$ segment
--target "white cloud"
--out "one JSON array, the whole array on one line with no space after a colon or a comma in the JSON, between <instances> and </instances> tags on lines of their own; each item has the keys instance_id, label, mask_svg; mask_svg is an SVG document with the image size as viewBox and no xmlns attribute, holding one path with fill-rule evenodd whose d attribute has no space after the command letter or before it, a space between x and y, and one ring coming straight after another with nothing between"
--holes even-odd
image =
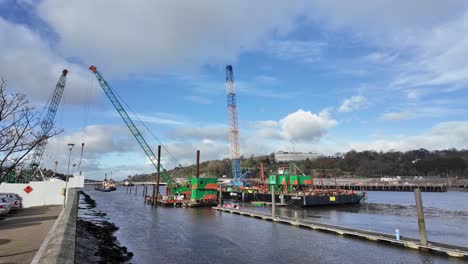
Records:
<instances>
[{"instance_id":1,"label":"white cloud","mask_svg":"<svg viewBox=\"0 0 468 264\"><path fill-rule=\"evenodd\" d=\"M429 30L426 37L415 44L419 51L407 64L403 66L401 74L394 80L393 85L404 88L409 87L440 86L454 86L456 90L468 85L468 63L463 58L468 57L468 50L465 48L468 44L468 36L459 33L468 31L468 10L464 16L444 24L439 25Z\"/></svg>"},{"instance_id":2,"label":"white cloud","mask_svg":"<svg viewBox=\"0 0 468 264\"><path fill-rule=\"evenodd\" d=\"M82 169L89 175L94 176L100 174L104 175L101 170L111 168L118 163L107 162L103 161L110 155L124 155L135 154L140 155L141 151L135 140L128 130L124 125L119 126L111 125L89 125L82 131L77 131L68 133L64 133L49 139L44 154L41 166L53 169L55 160L59 162L58 167L58 171L64 173L67 169L68 153L69 155L67 143L71 143L75 144L72 153L71 164L75 163L79 163L79 159L81 150L81 144L85 142ZM143 156L141 164L144 164L144 158Z\"/></svg>"},{"instance_id":3,"label":"white cloud","mask_svg":"<svg viewBox=\"0 0 468 264\"><path fill-rule=\"evenodd\" d=\"M51 26L60 35L58 48L68 56L78 56L84 60L94 63L110 72L144 71L149 72L161 70L169 71L177 67L191 68L206 64L234 62L241 51L257 49L259 43L265 41L272 34L282 36L294 29L296 16L305 13L305 2L301 1L293 3L277 0L248 2L207 0L199 1L153 1L147 0L129 1L78 1L65 4L59 0L44 0L38 7L38 15ZM267 5L269 12L264 12Z\"/></svg>"},{"instance_id":4,"label":"white cloud","mask_svg":"<svg viewBox=\"0 0 468 264\"><path fill-rule=\"evenodd\" d=\"M184 99L198 104L211 104L212 102L211 100L205 97L192 95L193 96L188 96L184 97Z\"/></svg>"},{"instance_id":5,"label":"white cloud","mask_svg":"<svg viewBox=\"0 0 468 264\"><path fill-rule=\"evenodd\" d=\"M327 130L333 127L337 124L337 121L330 118L328 111L323 111L318 114L315 114L309 111L305 111L301 109L286 116L279 122L282 130L282 134L284 138L290 141L299 141L314 140L319 138L326 134Z\"/></svg>"},{"instance_id":6,"label":"white cloud","mask_svg":"<svg viewBox=\"0 0 468 264\"><path fill-rule=\"evenodd\" d=\"M385 113L382 115L382 119L387 120L395 121L409 119L413 118L415 116L411 113L406 111L403 111L399 112L391 112Z\"/></svg>"},{"instance_id":7,"label":"white cloud","mask_svg":"<svg viewBox=\"0 0 468 264\"><path fill-rule=\"evenodd\" d=\"M323 42L315 41L293 41L290 40L286 41L271 41L267 47L267 52L282 59L299 61L310 62L314 62L319 60L322 54L322 50L327 45Z\"/></svg>"},{"instance_id":8,"label":"white cloud","mask_svg":"<svg viewBox=\"0 0 468 264\"><path fill-rule=\"evenodd\" d=\"M368 54L363 58L366 62L375 63L389 63L393 62L397 59L398 55L399 54L394 53L380 52L373 52Z\"/></svg>"},{"instance_id":9,"label":"white cloud","mask_svg":"<svg viewBox=\"0 0 468 264\"><path fill-rule=\"evenodd\" d=\"M356 142L348 144L350 149L361 150L373 150L380 151L397 150L404 151L422 148L430 150L454 148L460 149L464 149L468 148L468 121L453 121L451 122L442 122L432 127L430 131L419 135L411 136L401 136L393 138L378 140L367 142Z\"/></svg>"},{"instance_id":10,"label":"white cloud","mask_svg":"<svg viewBox=\"0 0 468 264\"><path fill-rule=\"evenodd\" d=\"M466 2L462 0L450 0L446 1L430 0L399 1L385 0L378 1L368 0L345 2L338 0L319 0L313 2L312 7L314 11L309 14L314 20L322 23L330 28L339 30L343 29L351 31L360 39L365 38L372 43L388 47L402 46L412 45L425 35L426 30L451 20L462 15L466 7Z\"/></svg>"},{"instance_id":11,"label":"white cloud","mask_svg":"<svg viewBox=\"0 0 468 264\"><path fill-rule=\"evenodd\" d=\"M196 127L186 126L182 127L169 131L168 136L169 138L183 141L198 140L204 140L209 139L207 140L228 141L228 128L225 126L218 126Z\"/></svg>"},{"instance_id":12,"label":"white cloud","mask_svg":"<svg viewBox=\"0 0 468 264\"><path fill-rule=\"evenodd\" d=\"M340 112L350 112L358 110L366 106L367 102L365 97L363 96L357 95L359 96L353 96L349 98L344 100L340 106L339 109Z\"/></svg>"},{"instance_id":13,"label":"white cloud","mask_svg":"<svg viewBox=\"0 0 468 264\"><path fill-rule=\"evenodd\" d=\"M229 143L203 139L195 142L180 141L167 143L165 145L172 155L176 158L178 163L186 166L195 163L196 159L196 151L200 149L200 157L201 161L211 160L216 159L223 159L228 158L228 144ZM172 165L173 163L171 160L168 164Z\"/></svg>"},{"instance_id":14,"label":"white cloud","mask_svg":"<svg viewBox=\"0 0 468 264\"><path fill-rule=\"evenodd\" d=\"M48 45L43 41L37 33L26 27L21 25L11 23L0 17L0 75L4 77L8 82L8 88L13 89L19 92L26 93L29 99L34 102L43 102L47 100L52 93L61 74L63 69L67 68L69 72L63 97L62 104L81 104L85 98L92 103L100 94L98 89L90 89L87 80L89 75L89 71L78 65L69 62L52 52Z\"/></svg>"},{"instance_id":15,"label":"white cloud","mask_svg":"<svg viewBox=\"0 0 468 264\"><path fill-rule=\"evenodd\" d=\"M140 113L136 113L136 115L130 112L129 115L132 119L133 120L140 120L145 123L159 124L162 125L183 125L184 123L181 119L173 115L165 113L156 113L148 114ZM113 112L113 116L120 117L118 113Z\"/></svg>"}]
</instances>

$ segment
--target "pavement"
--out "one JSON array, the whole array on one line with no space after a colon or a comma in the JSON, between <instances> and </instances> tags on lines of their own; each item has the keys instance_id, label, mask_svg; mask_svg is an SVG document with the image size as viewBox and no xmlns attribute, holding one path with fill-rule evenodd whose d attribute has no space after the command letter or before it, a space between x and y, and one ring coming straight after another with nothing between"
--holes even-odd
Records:
<instances>
[{"instance_id":1,"label":"pavement","mask_svg":"<svg viewBox=\"0 0 468 264\"><path fill-rule=\"evenodd\" d=\"M8 216L0 218L0 263L31 263L34 257L62 210L63 206L41 206L22 209L16 213L10 213Z\"/></svg>"}]
</instances>

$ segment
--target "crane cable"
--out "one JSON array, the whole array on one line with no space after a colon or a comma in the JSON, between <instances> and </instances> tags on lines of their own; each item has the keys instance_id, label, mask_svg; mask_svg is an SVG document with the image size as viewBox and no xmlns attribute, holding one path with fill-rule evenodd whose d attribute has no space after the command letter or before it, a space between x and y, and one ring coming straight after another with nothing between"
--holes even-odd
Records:
<instances>
[{"instance_id":1,"label":"crane cable","mask_svg":"<svg viewBox=\"0 0 468 264\"><path fill-rule=\"evenodd\" d=\"M154 139L158 141L164 150L168 153L171 158L175 163L176 166L174 167L181 167L181 165L178 161L174 156L166 147L161 141L158 137L155 136L152 132L146 125L133 110L125 101L115 89L109 86L109 87L124 104L130 111L133 115L140 123L150 134Z\"/></svg>"},{"instance_id":2,"label":"crane cable","mask_svg":"<svg viewBox=\"0 0 468 264\"><path fill-rule=\"evenodd\" d=\"M86 88L85 92L83 95L83 101L84 109L83 113L82 134L82 138L80 158L78 163L78 167L77 169L80 175L81 175L81 166L83 158L84 149L86 136L86 129L88 124L90 108L89 99L89 93L92 88L93 83L91 79L93 74L89 73L88 76L88 84Z\"/></svg>"}]
</instances>

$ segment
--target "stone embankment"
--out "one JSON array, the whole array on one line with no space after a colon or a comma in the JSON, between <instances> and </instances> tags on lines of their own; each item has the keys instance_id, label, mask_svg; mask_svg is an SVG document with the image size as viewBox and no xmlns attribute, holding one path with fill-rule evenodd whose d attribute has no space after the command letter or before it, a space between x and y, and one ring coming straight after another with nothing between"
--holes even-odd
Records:
<instances>
[{"instance_id":1,"label":"stone embankment","mask_svg":"<svg viewBox=\"0 0 468 264\"><path fill-rule=\"evenodd\" d=\"M67 205L62 211L37 253L32 263L48 264L99 263L129 263L133 255L133 253L127 251L126 247L120 246L114 234L118 229L115 225L107 221L106 214L95 210L96 204L94 200L86 194L78 189L70 189Z\"/></svg>"},{"instance_id":2,"label":"stone embankment","mask_svg":"<svg viewBox=\"0 0 468 264\"><path fill-rule=\"evenodd\" d=\"M77 222L76 253L76 263L127 263L131 260L133 253L127 251L126 247L120 245L114 234L118 229L115 225L107 221L106 214L99 211L95 210L96 204L94 200L84 192L80 192L82 197L80 200L79 214Z\"/></svg>"}]
</instances>

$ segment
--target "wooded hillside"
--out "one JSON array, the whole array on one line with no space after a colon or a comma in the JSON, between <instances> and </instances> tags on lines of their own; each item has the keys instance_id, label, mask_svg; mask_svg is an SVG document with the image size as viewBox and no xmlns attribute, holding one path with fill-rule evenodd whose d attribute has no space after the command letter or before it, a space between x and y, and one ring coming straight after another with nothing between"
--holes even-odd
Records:
<instances>
[{"instance_id":1,"label":"wooded hillside","mask_svg":"<svg viewBox=\"0 0 468 264\"><path fill-rule=\"evenodd\" d=\"M294 163L304 173L310 175L328 177L336 176L359 177L406 176L417 176L468 177L468 150L460 150L452 149L446 150L430 151L423 149L404 152L394 151L387 152L365 151L350 151L346 153L338 153L331 157L321 157L316 160L307 160ZM275 173L279 167L288 167L289 163L276 163L274 159L274 153L265 156L242 158L241 162L243 168L249 168L253 178L259 178L259 174L260 162L264 162L265 174ZM231 178L231 169L229 160L217 160L202 162L200 165L200 171L201 177L220 177L224 175ZM169 172L176 177L189 177L195 174L195 165L181 168ZM130 177L134 181L140 181L149 180L156 175L134 175Z\"/></svg>"}]
</instances>

